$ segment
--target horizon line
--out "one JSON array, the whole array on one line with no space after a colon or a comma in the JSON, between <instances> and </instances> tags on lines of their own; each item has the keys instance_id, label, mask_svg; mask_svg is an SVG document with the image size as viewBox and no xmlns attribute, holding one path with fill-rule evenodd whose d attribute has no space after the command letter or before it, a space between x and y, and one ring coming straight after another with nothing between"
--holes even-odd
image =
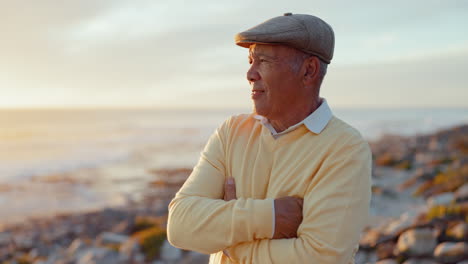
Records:
<instances>
[{"instance_id":1,"label":"horizon line","mask_svg":"<svg viewBox=\"0 0 468 264\"><path fill-rule=\"evenodd\" d=\"M25 110L75 110L241 110L250 109L253 107L241 107L243 106L235 107L209 106L165 106L143 105L94 105L84 106L76 105L74 106L31 106L9 107L4 107L0 106L0 111ZM409 109L407 110L416 109L447 109L445 110L454 109L464 109L468 110L468 106L440 106L408 105L393 106L385 105L381 106L369 105L360 106L342 105L332 107L332 109L349 109L364 110L368 109L377 110L402 110Z\"/></svg>"}]
</instances>

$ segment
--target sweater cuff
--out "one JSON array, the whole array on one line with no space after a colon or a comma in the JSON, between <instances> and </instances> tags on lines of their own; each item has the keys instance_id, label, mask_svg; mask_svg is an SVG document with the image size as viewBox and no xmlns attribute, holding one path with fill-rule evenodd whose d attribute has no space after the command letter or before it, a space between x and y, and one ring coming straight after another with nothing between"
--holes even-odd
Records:
<instances>
[{"instance_id":1,"label":"sweater cuff","mask_svg":"<svg viewBox=\"0 0 468 264\"><path fill-rule=\"evenodd\" d=\"M256 207L256 212L253 216L252 223L254 223L254 230L258 230L258 235L257 233L256 239L266 239L264 238L270 239L273 237L274 231L274 220L273 222L270 220L274 219L275 214L274 213L274 199L270 198L267 198L263 200L258 200L257 209Z\"/></svg>"}]
</instances>

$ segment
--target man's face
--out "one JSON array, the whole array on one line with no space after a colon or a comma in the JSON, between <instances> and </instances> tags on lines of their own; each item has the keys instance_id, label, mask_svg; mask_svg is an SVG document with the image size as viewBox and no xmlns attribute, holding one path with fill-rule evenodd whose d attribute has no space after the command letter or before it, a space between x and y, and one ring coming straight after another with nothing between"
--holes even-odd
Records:
<instances>
[{"instance_id":1,"label":"man's face","mask_svg":"<svg viewBox=\"0 0 468 264\"><path fill-rule=\"evenodd\" d=\"M301 105L306 100L311 100L304 95L306 95L300 72L300 65L297 65L297 69L293 69L294 60L297 53L292 49L284 46L276 45L271 45L255 44L250 46L249 51L249 62L251 66L247 73L247 77L252 89L252 98L254 102L255 112L270 119L274 119L281 118L285 113L296 105Z\"/></svg>"}]
</instances>

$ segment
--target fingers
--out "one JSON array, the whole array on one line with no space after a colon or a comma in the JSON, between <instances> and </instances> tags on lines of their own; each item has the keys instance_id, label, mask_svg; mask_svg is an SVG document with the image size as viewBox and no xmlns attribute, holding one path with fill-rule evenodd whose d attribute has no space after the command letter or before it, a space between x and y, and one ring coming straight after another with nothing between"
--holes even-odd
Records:
<instances>
[{"instance_id":1,"label":"fingers","mask_svg":"<svg viewBox=\"0 0 468 264\"><path fill-rule=\"evenodd\" d=\"M298 204L302 209L303 206L303 199L301 198L297 198L297 200L296 200Z\"/></svg>"},{"instance_id":2,"label":"fingers","mask_svg":"<svg viewBox=\"0 0 468 264\"><path fill-rule=\"evenodd\" d=\"M235 199L237 199L236 194L236 190L234 178L230 177L226 179L224 187L224 199L225 201L229 201Z\"/></svg>"},{"instance_id":3,"label":"fingers","mask_svg":"<svg viewBox=\"0 0 468 264\"><path fill-rule=\"evenodd\" d=\"M303 219L303 198L288 196L284 197L275 199L275 231L273 239L289 238L297 237L297 230Z\"/></svg>"}]
</instances>

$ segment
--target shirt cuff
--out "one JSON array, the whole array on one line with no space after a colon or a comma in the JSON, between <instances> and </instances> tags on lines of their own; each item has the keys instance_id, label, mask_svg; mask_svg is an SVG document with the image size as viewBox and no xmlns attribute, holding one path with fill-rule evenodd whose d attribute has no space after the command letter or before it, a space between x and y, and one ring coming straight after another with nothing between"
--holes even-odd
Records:
<instances>
[{"instance_id":1,"label":"shirt cuff","mask_svg":"<svg viewBox=\"0 0 468 264\"><path fill-rule=\"evenodd\" d=\"M273 218L272 225L272 233L271 237L273 238L275 233L275 226L276 222L275 213L275 200L273 200L272 213L273 211L272 216L272 220Z\"/></svg>"}]
</instances>

